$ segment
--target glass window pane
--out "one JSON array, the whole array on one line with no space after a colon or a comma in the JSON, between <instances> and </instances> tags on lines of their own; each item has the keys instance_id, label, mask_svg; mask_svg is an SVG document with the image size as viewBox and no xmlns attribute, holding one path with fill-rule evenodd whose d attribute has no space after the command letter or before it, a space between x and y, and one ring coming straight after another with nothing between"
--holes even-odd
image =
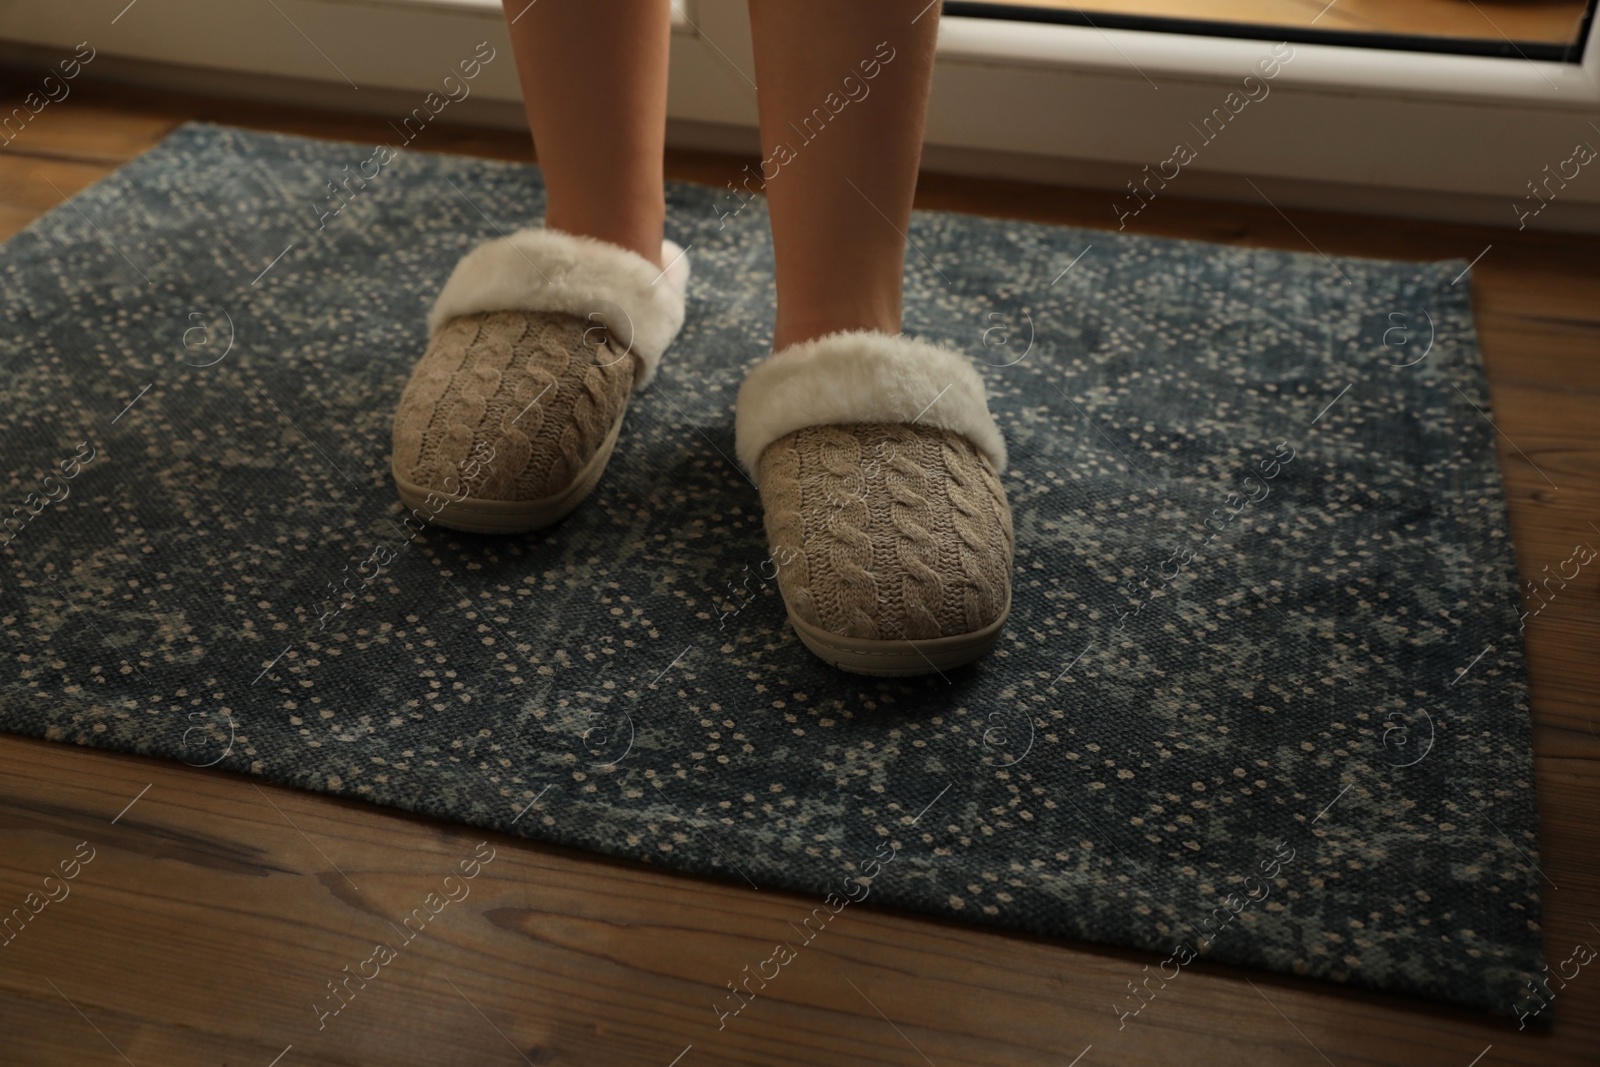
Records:
<instances>
[{"instance_id":1,"label":"glass window pane","mask_svg":"<svg viewBox=\"0 0 1600 1067\"><path fill-rule=\"evenodd\" d=\"M1011 0L1005 3L946 1L944 14L1056 22L1112 29L1134 29L1425 51L1578 62L1597 0L1332 0L1126 0L1094 0L1082 5L1059 0Z\"/></svg>"}]
</instances>

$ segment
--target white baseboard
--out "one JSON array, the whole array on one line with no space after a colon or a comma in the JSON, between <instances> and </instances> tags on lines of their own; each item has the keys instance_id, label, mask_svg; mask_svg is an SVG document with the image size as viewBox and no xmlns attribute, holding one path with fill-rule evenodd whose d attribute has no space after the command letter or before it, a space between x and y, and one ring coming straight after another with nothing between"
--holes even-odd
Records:
<instances>
[{"instance_id":1,"label":"white baseboard","mask_svg":"<svg viewBox=\"0 0 1600 1067\"><path fill-rule=\"evenodd\" d=\"M1289 179L1260 177L1252 179L1273 204L1282 209L1348 213L1516 229L1504 198ZM1115 163L929 144L923 148L922 171L1068 187L1078 190L1103 190L1106 194L1106 225L1117 221L1112 206L1129 175L1126 165ZM757 156L760 141L755 128L674 120L669 122L669 142L683 148ZM1266 204L1241 175L1198 173L1186 177L1182 189L1168 199ZM1527 229L1560 232L1600 233L1600 205L1558 200L1528 224ZM1147 209L1149 218L1158 218L1163 203L1159 198Z\"/></svg>"}]
</instances>

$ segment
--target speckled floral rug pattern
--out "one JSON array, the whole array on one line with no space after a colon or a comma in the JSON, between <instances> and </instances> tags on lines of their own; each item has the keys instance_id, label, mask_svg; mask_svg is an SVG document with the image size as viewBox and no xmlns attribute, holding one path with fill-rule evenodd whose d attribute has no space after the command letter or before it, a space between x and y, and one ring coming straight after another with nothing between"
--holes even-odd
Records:
<instances>
[{"instance_id":1,"label":"speckled floral rug pattern","mask_svg":"<svg viewBox=\"0 0 1600 1067\"><path fill-rule=\"evenodd\" d=\"M876 903L991 925L1157 950L1166 974L1198 956L1512 1012L1540 961L1536 813L1514 563L1463 263L1392 263L1157 240L940 213L918 213L909 235L907 329L979 359L1013 457L1005 480L1018 531L1014 610L999 649L976 668L906 682L837 674L805 651L784 621L753 488L732 464L732 405L741 377L770 343L772 250L760 201L730 217L725 191L672 184L668 235L692 248L688 322L655 383L635 399L601 487L571 518L540 535L502 539L406 529L388 474L389 423L434 295L461 254L481 240L541 218L542 188L535 168L406 152L362 184L347 180L371 149L195 124L40 219L0 249L5 319L0 443L6 487L0 596L0 729L179 759L669 867L817 896L859 885ZM1133 1014L1139 998L1108 988L1108 1009Z\"/></svg>"}]
</instances>

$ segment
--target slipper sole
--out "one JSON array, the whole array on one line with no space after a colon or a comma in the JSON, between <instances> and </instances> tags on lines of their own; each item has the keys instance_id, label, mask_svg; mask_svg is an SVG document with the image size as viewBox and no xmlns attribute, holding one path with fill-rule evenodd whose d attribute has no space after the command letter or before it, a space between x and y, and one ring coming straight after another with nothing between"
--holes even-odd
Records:
<instances>
[{"instance_id":1,"label":"slipper sole","mask_svg":"<svg viewBox=\"0 0 1600 1067\"><path fill-rule=\"evenodd\" d=\"M1010 595L997 621L982 629L970 633L915 641L908 639L889 640L852 638L831 633L797 618L792 612L788 613L789 621L806 647L827 663L846 672L870 676L903 677L942 672L973 662L988 653L997 642L1009 615Z\"/></svg>"},{"instance_id":2,"label":"slipper sole","mask_svg":"<svg viewBox=\"0 0 1600 1067\"><path fill-rule=\"evenodd\" d=\"M626 412L624 406L596 453L580 471L573 483L560 493L540 499L523 501L465 497L458 500L446 497L446 504L426 520L432 524L464 532L484 534L514 534L531 532L555 524L576 509L596 486L614 450ZM391 472L401 499L407 508L428 513L427 497L431 494L445 496L440 491L414 485L406 480L391 465Z\"/></svg>"}]
</instances>

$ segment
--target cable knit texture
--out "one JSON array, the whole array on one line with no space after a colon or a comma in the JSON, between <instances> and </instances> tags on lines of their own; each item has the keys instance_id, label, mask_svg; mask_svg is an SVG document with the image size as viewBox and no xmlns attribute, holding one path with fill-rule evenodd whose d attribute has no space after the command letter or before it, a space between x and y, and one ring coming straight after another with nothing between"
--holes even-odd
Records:
<instances>
[{"instance_id":1,"label":"cable knit texture","mask_svg":"<svg viewBox=\"0 0 1600 1067\"><path fill-rule=\"evenodd\" d=\"M405 389L393 424L394 470L412 484L444 493L460 492L459 473L470 456L491 456L466 491L472 498L492 500L538 500L558 494L572 484L623 415L634 385L637 364L616 340L587 320L563 312L500 311L455 317L438 330Z\"/></svg>"},{"instance_id":2,"label":"cable knit texture","mask_svg":"<svg viewBox=\"0 0 1600 1067\"><path fill-rule=\"evenodd\" d=\"M622 419L633 388L645 386L683 322L689 262L679 245L663 241L664 270L633 252L598 240L532 227L479 245L460 260L440 293L429 316L430 341L403 394L393 424L393 473L417 488L458 496L462 470L474 471L464 495L476 501L542 502L572 489Z\"/></svg>"},{"instance_id":3,"label":"cable knit texture","mask_svg":"<svg viewBox=\"0 0 1600 1067\"><path fill-rule=\"evenodd\" d=\"M860 423L806 427L780 437L759 456L759 483L767 532L775 557L790 560L778 570L778 583L790 610L806 622L845 637L882 640L923 639L969 634L992 624L1007 611L1014 544L1012 522L1004 491L990 458L965 437L948 429L914 424Z\"/></svg>"}]
</instances>

